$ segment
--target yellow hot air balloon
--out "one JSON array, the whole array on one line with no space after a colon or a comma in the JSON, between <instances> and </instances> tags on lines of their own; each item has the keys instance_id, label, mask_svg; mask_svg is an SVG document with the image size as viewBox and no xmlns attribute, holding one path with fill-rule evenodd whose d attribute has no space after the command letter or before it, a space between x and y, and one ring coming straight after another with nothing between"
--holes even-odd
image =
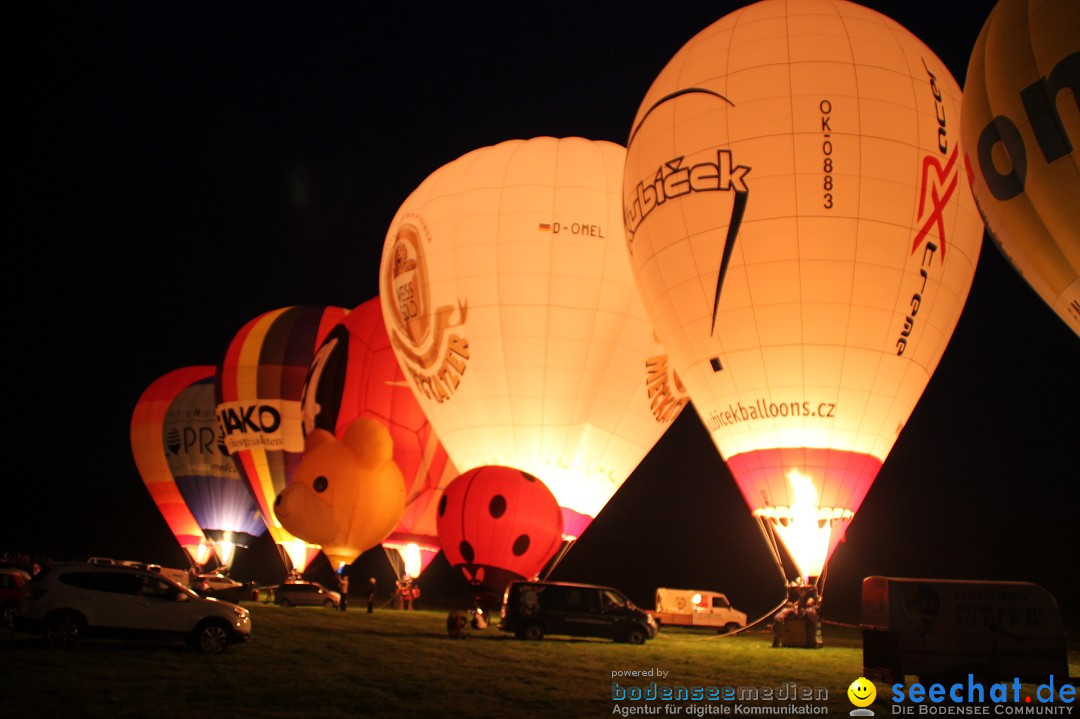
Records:
<instances>
[{"instance_id":1,"label":"yellow hot air balloon","mask_svg":"<svg viewBox=\"0 0 1080 719\"><path fill-rule=\"evenodd\" d=\"M565 537L577 538L661 436L687 400L673 380L633 282L624 248L619 191L626 149L614 143L575 138L540 137L506 142L473 151L433 172L402 204L387 233L380 271L380 298L388 334L406 378L455 466L461 473L482 466L508 466L536 476L551 490L563 511Z\"/></svg>"},{"instance_id":2,"label":"yellow hot air balloon","mask_svg":"<svg viewBox=\"0 0 1080 719\"><path fill-rule=\"evenodd\" d=\"M889 17L845 0L764 0L731 12L693 37L664 68L645 96L631 128L623 191L627 240L635 278L659 335L700 416L756 518L766 527L780 562L784 546L803 578L819 578L937 365L967 299L984 231L966 181L958 147L961 92L945 66L923 43Z\"/></svg>"},{"instance_id":3,"label":"yellow hot air balloon","mask_svg":"<svg viewBox=\"0 0 1080 719\"><path fill-rule=\"evenodd\" d=\"M1073 0L999 0L984 24L969 61L962 108L962 135L973 191L992 238L1020 274L1073 331L1080 335L1080 111L1080 5Z\"/></svg>"}]
</instances>

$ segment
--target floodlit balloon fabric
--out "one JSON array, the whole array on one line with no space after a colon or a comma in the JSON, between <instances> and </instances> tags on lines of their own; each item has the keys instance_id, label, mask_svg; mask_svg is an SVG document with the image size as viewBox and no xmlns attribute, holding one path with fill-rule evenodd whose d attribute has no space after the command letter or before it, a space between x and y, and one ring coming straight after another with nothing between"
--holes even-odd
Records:
<instances>
[{"instance_id":1,"label":"floodlit balloon fabric","mask_svg":"<svg viewBox=\"0 0 1080 719\"><path fill-rule=\"evenodd\" d=\"M487 589L500 596L507 582L515 578L533 579L560 548L562 537L562 515L556 499L542 481L526 472L504 466L486 466L469 470L451 482L440 501L438 515L438 530L444 553L451 566L459 569L470 584Z\"/></svg>"},{"instance_id":2,"label":"floodlit balloon fabric","mask_svg":"<svg viewBox=\"0 0 1080 719\"><path fill-rule=\"evenodd\" d=\"M304 457L291 480L275 501L276 516L286 530L300 538L321 546L323 552L337 569L356 560L360 554L383 541L400 521L404 507L405 493L402 473L393 460L392 438L386 427L378 419L362 417L349 423L340 441L328 431L316 429L307 435Z\"/></svg>"},{"instance_id":3,"label":"floodlit balloon fabric","mask_svg":"<svg viewBox=\"0 0 1080 719\"><path fill-rule=\"evenodd\" d=\"M167 409L162 427L164 435L167 462L180 492L205 534L213 543L223 564L231 565L232 546L247 547L267 529L254 496L224 447L216 412L215 389L215 373L212 369L208 374L192 382L177 393Z\"/></svg>"},{"instance_id":4,"label":"floodlit balloon fabric","mask_svg":"<svg viewBox=\"0 0 1080 719\"><path fill-rule=\"evenodd\" d=\"M379 299L375 297L352 309L341 323L331 330L315 354L304 390L303 403L305 434L318 427L341 438L352 421L360 417L375 418L388 428L393 441L393 456L405 479L405 511L399 524L383 544L385 548L414 556L419 562L409 567L416 577L439 551L435 511L442 491L458 474L408 384L391 347L384 323Z\"/></svg>"},{"instance_id":5,"label":"floodlit balloon fabric","mask_svg":"<svg viewBox=\"0 0 1080 719\"><path fill-rule=\"evenodd\" d=\"M973 183L972 189L992 238L1021 275L1074 332L1080 335L1080 95L1080 4L1072 0L999 0L984 24L970 58L964 89L962 128L965 156Z\"/></svg>"},{"instance_id":6,"label":"floodlit balloon fabric","mask_svg":"<svg viewBox=\"0 0 1080 719\"><path fill-rule=\"evenodd\" d=\"M283 528L274 516L272 506L278 494L289 482L303 455L304 445L301 402L304 384L315 352L329 330L344 319L347 310L341 308L317 306L293 306L266 312L246 323L231 341L219 368L217 390L217 411L223 430L225 444L256 498L271 535L297 571L303 571L317 553L317 549L300 542Z\"/></svg>"},{"instance_id":7,"label":"floodlit balloon fabric","mask_svg":"<svg viewBox=\"0 0 1080 719\"><path fill-rule=\"evenodd\" d=\"M433 172L404 202L388 228L380 270L380 299L388 333L404 374L456 467L462 471L489 465L511 466L541 478L564 511L564 531L570 539L580 535L664 432L688 400L667 371L667 364L633 283L624 248L619 191L626 150L617 144L577 138L542 137L505 142L473 151Z\"/></svg>"},{"instance_id":8,"label":"floodlit balloon fabric","mask_svg":"<svg viewBox=\"0 0 1080 719\"><path fill-rule=\"evenodd\" d=\"M166 415L172 402L178 394L193 383L214 375L214 366L194 366L174 370L154 381L140 396L133 412L130 429L130 440L136 466L153 500L173 534L193 565L200 566L209 559L209 546L200 526L179 491L167 457L166 440L164 427Z\"/></svg>"},{"instance_id":9,"label":"floodlit balloon fabric","mask_svg":"<svg viewBox=\"0 0 1080 719\"><path fill-rule=\"evenodd\" d=\"M804 576L818 576L863 499L942 356L968 295L981 245L982 227L959 157L961 91L942 62L910 32L882 14L843 0L764 0L728 14L693 37L662 70L642 102L630 130L623 194L628 251L643 299L672 364L754 514L776 530Z\"/></svg>"}]
</instances>

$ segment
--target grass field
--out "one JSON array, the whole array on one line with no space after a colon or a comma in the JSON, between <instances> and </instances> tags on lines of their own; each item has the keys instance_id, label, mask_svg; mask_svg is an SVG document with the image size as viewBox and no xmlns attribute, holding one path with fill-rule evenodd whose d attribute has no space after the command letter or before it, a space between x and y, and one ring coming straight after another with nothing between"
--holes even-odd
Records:
<instances>
[{"instance_id":1,"label":"grass field","mask_svg":"<svg viewBox=\"0 0 1080 719\"><path fill-rule=\"evenodd\" d=\"M686 686L823 687L828 691L827 714L847 716L852 707L847 698L846 687L862 673L862 651L857 629L826 625L823 649L771 649L771 634L760 632L727 637L690 630L667 629L657 638L640 647L592 639L549 638L539 642L521 642L491 627L463 640L450 640L445 630L446 612L381 610L369 615L359 607L345 613L317 608L285 608L249 602L253 617L252 640L217 656L204 656L183 645L88 641L71 650L53 650L34 637L0 630L0 717L178 717L318 719L336 717L599 717L613 714L612 685L614 671L660 669L667 677L618 677L621 686L657 683ZM699 716L725 702L648 702L662 716ZM878 717L890 714L887 687L879 684L875 711ZM1071 676L1080 676L1080 654L1070 653Z\"/></svg>"}]
</instances>

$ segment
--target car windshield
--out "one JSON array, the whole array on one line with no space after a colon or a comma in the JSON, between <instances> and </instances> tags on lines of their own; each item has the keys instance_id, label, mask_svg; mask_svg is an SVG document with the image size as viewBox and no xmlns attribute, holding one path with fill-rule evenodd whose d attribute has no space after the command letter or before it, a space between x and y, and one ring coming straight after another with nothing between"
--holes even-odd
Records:
<instances>
[{"instance_id":1,"label":"car windshield","mask_svg":"<svg viewBox=\"0 0 1080 719\"><path fill-rule=\"evenodd\" d=\"M604 606L607 608L620 608L630 606L632 607L628 599L619 593L612 590L603 590L603 596Z\"/></svg>"}]
</instances>

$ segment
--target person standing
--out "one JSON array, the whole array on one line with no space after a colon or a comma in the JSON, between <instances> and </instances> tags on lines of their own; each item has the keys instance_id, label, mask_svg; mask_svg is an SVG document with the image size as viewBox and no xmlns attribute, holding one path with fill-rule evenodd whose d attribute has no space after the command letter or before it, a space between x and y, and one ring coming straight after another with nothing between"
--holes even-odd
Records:
<instances>
[{"instance_id":1,"label":"person standing","mask_svg":"<svg viewBox=\"0 0 1080 719\"><path fill-rule=\"evenodd\" d=\"M376 580L374 577L370 577L369 582L369 587L367 609L367 613L373 613L376 591Z\"/></svg>"},{"instance_id":2,"label":"person standing","mask_svg":"<svg viewBox=\"0 0 1080 719\"><path fill-rule=\"evenodd\" d=\"M341 598L339 604L340 611L346 611L348 599L349 583L348 575L343 572L340 576L339 581Z\"/></svg>"}]
</instances>

